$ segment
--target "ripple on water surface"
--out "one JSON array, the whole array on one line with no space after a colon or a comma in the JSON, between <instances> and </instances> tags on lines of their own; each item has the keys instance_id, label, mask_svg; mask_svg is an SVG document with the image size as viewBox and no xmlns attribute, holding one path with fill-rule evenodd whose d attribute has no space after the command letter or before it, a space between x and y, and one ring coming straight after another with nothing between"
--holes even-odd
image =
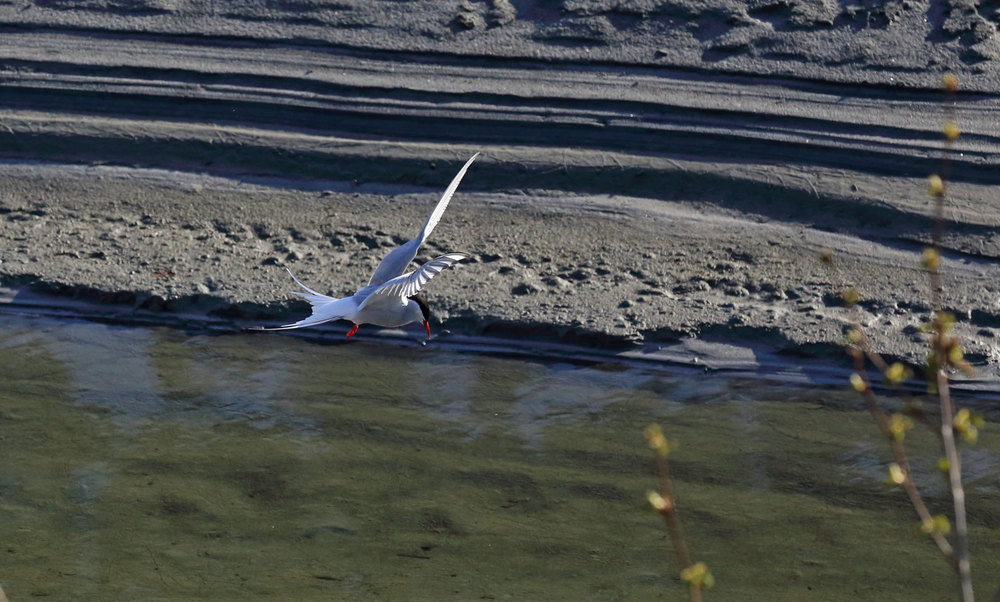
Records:
<instances>
[{"instance_id":1,"label":"ripple on water surface","mask_svg":"<svg viewBox=\"0 0 1000 602\"><path fill-rule=\"evenodd\" d=\"M656 421L681 447L671 456L683 526L696 558L707 562L717 578L715 600L898 600L950 598L954 589L949 569L917 528L903 495L883 484L889 454L868 415L849 393L612 366L576 366L363 343L321 345L283 336L199 336L168 329L124 328L84 322L0 315L0 542L0 581L11 599L156 599L545 600L682 599L683 593L660 520L645 510L644 494L656 481L641 430ZM979 445L966 453L975 574L987 589L1000 569L997 439L988 426ZM932 467L938 456L930 436L915 431L908 439L916 465ZM917 474L937 512L947 504L937 476L929 470Z\"/></svg>"}]
</instances>

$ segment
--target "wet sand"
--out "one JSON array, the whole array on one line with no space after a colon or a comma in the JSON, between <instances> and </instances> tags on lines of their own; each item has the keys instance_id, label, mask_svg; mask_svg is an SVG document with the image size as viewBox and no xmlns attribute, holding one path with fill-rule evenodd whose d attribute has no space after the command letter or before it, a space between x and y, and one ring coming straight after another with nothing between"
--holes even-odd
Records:
<instances>
[{"instance_id":1,"label":"wet sand","mask_svg":"<svg viewBox=\"0 0 1000 602\"><path fill-rule=\"evenodd\" d=\"M961 2L891 2L845 8L832 2L493 2L283 2L254 7L241 3L125 2L10 2L0 7L5 102L1 110L0 283L14 289L110 303L165 317L191 313L232 320L234 326L291 321L307 314L283 267L323 293L348 294L364 283L381 254L414 235L455 171L473 152L482 151L420 258L455 249L475 256L428 285L435 331L632 350L716 342L731 350L766 349L794 361L818 356L838 363L846 316L818 252L834 250L842 279L862 290L862 317L878 350L917 364L924 354L919 325L929 313L929 286L918 260L934 226L925 177L941 168L941 126L951 109L963 133L954 150L948 192L944 298L984 385L995 390L1000 364L1000 246L996 124L997 38L993 13ZM938 87L946 69L958 75L961 91L949 106Z\"/></svg>"}]
</instances>

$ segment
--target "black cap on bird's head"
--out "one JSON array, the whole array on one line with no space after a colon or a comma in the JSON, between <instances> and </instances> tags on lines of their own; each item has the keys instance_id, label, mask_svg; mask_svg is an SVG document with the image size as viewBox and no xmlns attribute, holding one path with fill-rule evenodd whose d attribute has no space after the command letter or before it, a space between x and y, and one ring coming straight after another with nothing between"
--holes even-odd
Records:
<instances>
[{"instance_id":1,"label":"black cap on bird's head","mask_svg":"<svg viewBox=\"0 0 1000 602\"><path fill-rule=\"evenodd\" d=\"M414 295L409 297L409 298L417 303L423 315L423 325L427 334L428 340L430 337L429 321L430 315L430 309L425 299L419 295Z\"/></svg>"}]
</instances>

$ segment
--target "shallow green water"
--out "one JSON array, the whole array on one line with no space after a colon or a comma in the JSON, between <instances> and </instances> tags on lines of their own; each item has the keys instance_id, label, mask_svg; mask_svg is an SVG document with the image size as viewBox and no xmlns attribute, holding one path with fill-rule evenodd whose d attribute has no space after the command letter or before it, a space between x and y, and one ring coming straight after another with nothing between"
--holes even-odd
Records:
<instances>
[{"instance_id":1,"label":"shallow green water","mask_svg":"<svg viewBox=\"0 0 1000 602\"><path fill-rule=\"evenodd\" d=\"M695 557L707 562L718 580L707 600L953 600L951 571L920 532L902 493L883 484L888 453L853 394L611 366L581 367L363 343L321 345L278 335L199 336L168 329L130 329L83 322L0 315L0 581L11 600L246 600L586 600L685 599L660 519L645 509L644 493L657 482L641 430L655 420L681 447L672 456L682 524ZM1000 490L997 433L988 426L979 445L966 452L975 575L983 599L992 595L1000 570ZM928 433L909 437L916 463L930 467L936 459ZM943 487L934 473L921 477L933 505L944 510Z\"/></svg>"}]
</instances>

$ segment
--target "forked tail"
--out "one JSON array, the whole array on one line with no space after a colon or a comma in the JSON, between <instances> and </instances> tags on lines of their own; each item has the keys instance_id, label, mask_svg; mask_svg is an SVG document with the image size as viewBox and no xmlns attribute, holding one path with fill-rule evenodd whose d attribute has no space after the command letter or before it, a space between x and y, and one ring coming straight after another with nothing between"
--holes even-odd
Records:
<instances>
[{"instance_id":1,"label":"forked tail","mask_svg":"<svg viewBox=\"0 0 1000 602\"><path fill-rule=\"evenodd\" d=\"M294 291L293 294L303 297L309 302L312 308L312 313L309 317L294 323L270 328L255 328L259 330L283 330L294 329L318 325L323 323L340 319L347 315L350 315L355 304L354 300L350 297L338 299L321 294L305 285L294 276L291 271L286 269L293 280L307 292Z\"/></svg>"}]
</instances>

